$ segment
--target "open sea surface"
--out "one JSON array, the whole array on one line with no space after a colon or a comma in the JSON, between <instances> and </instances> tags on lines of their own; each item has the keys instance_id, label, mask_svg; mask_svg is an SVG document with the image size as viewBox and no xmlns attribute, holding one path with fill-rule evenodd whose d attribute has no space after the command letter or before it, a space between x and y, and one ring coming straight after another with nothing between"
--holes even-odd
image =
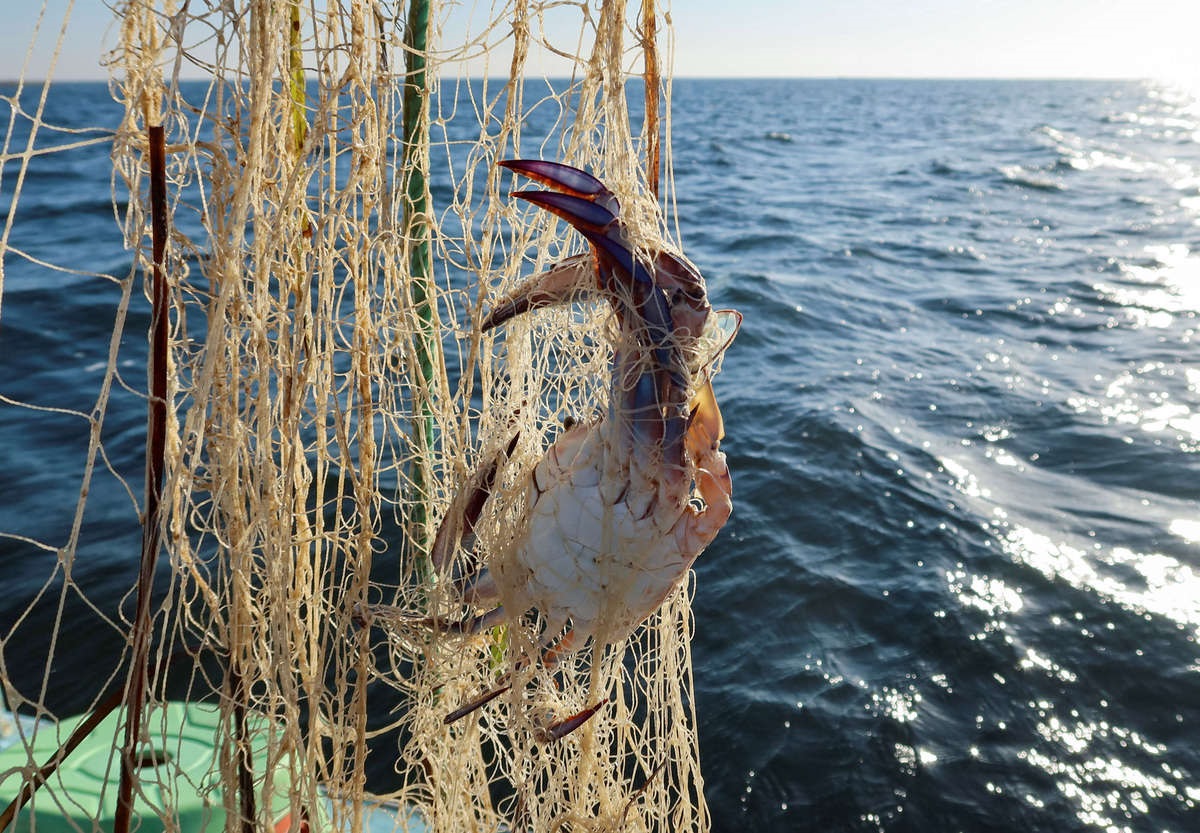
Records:
<instances>
[{"instance_id":1,"label":"open sea surface","mask_svg":"<svg viewBox=\"0 0 1200 833\"><path fill-rule=\"evenodd\" d=\"M706 275L713 304L741 309L746 322L717 379L736 506L727 528L697 563L695 670L703 768L716 831L1200 831L1200 360L1195 342L1200 306L1200 104L1191 94L1145 82L980 81L678 80L673 93L675 167L683 248ZM48 271L7 253L0 318L0 395L50 408L92 409L119 290L112 282ZM44 157L26 178L10 243L33 256L89 272L128 273L112 206L107 146ZM70 528L87 428L81 420L0 402L0 532L61 542ZM93 487L76 579L98 606L115 609L135 574L139 537L128 494L109 476ZM91 625L64 634L45 700L61 715L86 706L118 645ZM0 536L0 633L6 634L46 581L54 556ZM140 490L144 402L118 390L104 433L113 464ZM41 605L3 649L3 671L28 694L42 690L41 662L54 605ZM118 114L103 84L55 86L45 118L57 124L114 125ZM144 390L145 305L135 298L121 364L131 386ZM0 181L0 211L8 211L17 166Z\"/></svg>"}]
</instances>

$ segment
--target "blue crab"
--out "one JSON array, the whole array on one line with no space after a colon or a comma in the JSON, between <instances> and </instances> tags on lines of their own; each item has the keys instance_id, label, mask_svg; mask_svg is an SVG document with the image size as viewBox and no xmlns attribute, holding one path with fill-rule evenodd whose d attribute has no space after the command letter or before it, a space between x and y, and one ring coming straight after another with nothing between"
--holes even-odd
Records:
<instances>
[{"instance_id":1,"label":"blue crab","mask_svg":"<svg viewBox=\"0 0 1200 833\"><path fill-rule=\"evenodd\" d=\"M711 309L701 274L659 241L636 247L614 195L599 179L577 168L549 161L515 160L499 164L551 189L518 191L515 195L568 221L590 244L590 252L569 259L530 280L497 303L481 326L485 332L534 309L598 296L611 304L616 320L608 413L596 423L568 425L528 475L520 520L503 550L481 556L482 569L456 584L461 599L483 613L443 628L476 632L535 610L542 617L542 662L548 665L592 640L594 649L619 644L664 602L731 514L731 478L719 445L725 431L710 379L741 322L740 313ZM476 473L444 519L431 551L435 570L447 572L459 547L475 547L474 526L492 503L494 481L505 454ZM560 737L591 717L603 702L546 728L548 738ZM447 722L461 718L508 688L506 683L448 715Z\"/></svg>"}]
</instances>

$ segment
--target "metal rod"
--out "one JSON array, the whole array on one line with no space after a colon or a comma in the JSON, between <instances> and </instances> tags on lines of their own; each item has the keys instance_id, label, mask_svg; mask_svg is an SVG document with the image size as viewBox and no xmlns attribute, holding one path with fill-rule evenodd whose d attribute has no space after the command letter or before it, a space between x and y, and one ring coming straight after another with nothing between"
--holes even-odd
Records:
<instances>
[{"instance_id":1,"label":"metal rod","mask_svg":"<svg viewBox=\"0 0 1200 833\"><path fill-rule=\"evenodd\" d=\"M148 433L146 445L146 493L143 517L143 542L138 576L136 612L133 625L130 674L125 693L125 729L113 833L127 833L132 812L133 783L137 766L136 750L141 736L142 713L149 685L147 664L151 634L150 608L156 563L160 545L160 511L165 453L167 390L168 296L163 266L168 236L168 216L166 199L165 131L161 124L148 127L152 248L151 291L152 307L149 364L150 394L148 401Z\"/></svg>"}]
</instances>

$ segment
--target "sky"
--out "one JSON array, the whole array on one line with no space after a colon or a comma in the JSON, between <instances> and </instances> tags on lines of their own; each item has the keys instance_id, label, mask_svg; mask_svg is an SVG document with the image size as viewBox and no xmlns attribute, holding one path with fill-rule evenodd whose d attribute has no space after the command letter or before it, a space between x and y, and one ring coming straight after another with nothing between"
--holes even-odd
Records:
<instances>
[{"instance_id":1,"label":"sky","mask_svg":"<svg viewBox=\"0 0 1200 833\"><path fill-rule=\"evenodd\" d=\"M1179 82L1200 90L1200 3L1195 0L674 0L672 5L675 77L1150 78ZM71 7L55 79L105 78L100 56L115 44L118 34L104 0L0 0L4 22L0 29L0 80L20 77L31 41L34 45L24 77L44 79L66 10ZM40 33L33 39L38 15L44 10ZM556 75L556 65L549 60L544 71ZM475 5L474 0L463 0L462 9Z\"/></svg>"}]
</instances>

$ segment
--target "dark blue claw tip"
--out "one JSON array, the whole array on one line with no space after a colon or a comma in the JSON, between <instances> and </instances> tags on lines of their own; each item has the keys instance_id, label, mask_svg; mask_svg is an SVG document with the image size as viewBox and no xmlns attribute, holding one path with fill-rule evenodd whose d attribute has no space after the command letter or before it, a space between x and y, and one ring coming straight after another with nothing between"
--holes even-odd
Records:
<instances>
[{"instance_id":1,"label":"dark blue claw tip","mask_svg":"<svg viewBox=\"0 0 1200 833\"><path fill-rule=\"evenodd\" d=\"M559 216L580 230L586 232L599 232L618 218L606 208L585 198L571 194L542 191L517 191L513 196L526 200Z\"/></svg>"},{"instance_id":2,"label":"dark blue claw tip","mask_svg":"<svg viewBox=\"0 0 1200 833\"><path fill-rule=\"evenodd\" d=\"M560 163L550 161L521 159L500 161L499 165L519 173L544 184L556 187L571 194L592 198L609 193L608 189L599 179L580 169Z\"/></svg>"}]
</instances>

